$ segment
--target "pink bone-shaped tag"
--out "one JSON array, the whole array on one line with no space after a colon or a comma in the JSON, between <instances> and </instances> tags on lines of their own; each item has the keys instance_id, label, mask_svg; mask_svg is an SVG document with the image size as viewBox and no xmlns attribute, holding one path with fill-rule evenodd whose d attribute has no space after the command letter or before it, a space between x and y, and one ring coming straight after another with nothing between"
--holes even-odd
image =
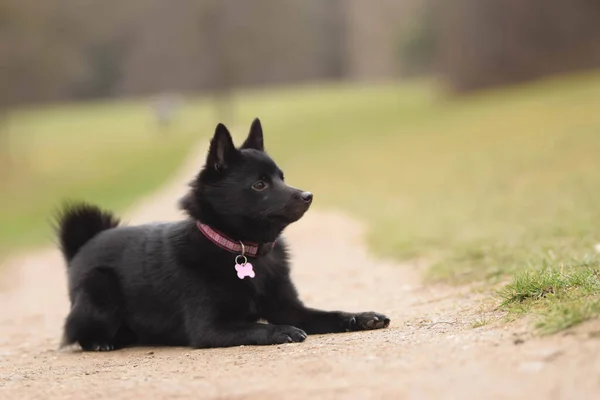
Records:
<instances>
[{"instance_id":1,"label":"pink bone-shaped tag","mask_svg":"<svg viewBox=\"0 0 600 400\"><path fill-rule=\"evenodd\" d=\"M236 264L235 267L239 279L243 279L247 276L251 278L255 278L255 273L253 269L253 267L251 263L246 263L242 264Z\"/></svg>"}]
</instances>

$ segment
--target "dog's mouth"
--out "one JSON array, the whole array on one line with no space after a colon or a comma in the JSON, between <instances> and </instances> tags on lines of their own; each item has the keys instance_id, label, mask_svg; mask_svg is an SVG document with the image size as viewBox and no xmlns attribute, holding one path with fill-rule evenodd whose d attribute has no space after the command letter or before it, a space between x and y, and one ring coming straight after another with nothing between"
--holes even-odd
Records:
<instances>
[{"instance_id":1,"label":"dog's mouth","mask_svg":"<svg viewBox=\"0 0 600 400\"><path fill-rule=\"evenodd\" d=\"M310 207L310 204L305 205L289 207L280 214L275 214L268 217L274 222L284 224L289 224L297 221L307 212Z\"/></svg>"}]
</instances>

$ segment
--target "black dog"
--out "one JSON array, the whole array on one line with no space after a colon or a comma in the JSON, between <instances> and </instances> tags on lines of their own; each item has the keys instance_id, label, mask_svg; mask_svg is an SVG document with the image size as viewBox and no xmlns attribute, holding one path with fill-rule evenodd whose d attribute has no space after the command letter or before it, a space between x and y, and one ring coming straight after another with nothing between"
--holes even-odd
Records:
<instances>
[{"instance_id":1,"label":"black dog","mask_svg":"<svg viewBox=\"0 0 600 400\"><path fill-rule=\"evenodd\" d=\"M58 218L58 233L62 251L67 262L71 310L65 323L63 344L79 343L84 350L102 351L138 345L169 345L202 348L247 345L265 345L304 341L307 335L385 328L390 324L386 316L371 312L364 313L328 312L307 308L302 304L290 279L286 247L280 235L285 227L301 218L312 202L312 194L286 185L282 171L264 151L261 123L257 118L253 123L248 137L240 148L236 148L226 127L220 123L211 142L205 166L191 184L191 190L179 203L190 217L180 222L121 227L114 216L93 206L83 204L67 205ZM261 319L267 320L268 324L257 322Z\"/></svg>"}]
</instances>

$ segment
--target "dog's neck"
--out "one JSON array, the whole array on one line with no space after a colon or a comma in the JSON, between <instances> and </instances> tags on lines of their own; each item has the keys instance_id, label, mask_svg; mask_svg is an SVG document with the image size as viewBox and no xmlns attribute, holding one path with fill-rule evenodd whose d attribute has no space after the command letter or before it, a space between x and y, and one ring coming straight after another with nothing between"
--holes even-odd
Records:
<instances>
[{"instance_id":1,"label":"dog's neck","mask_svg":"<svg viewBox=\"0 0 600 400\"><path fill-rule=\"evenodd\" d=\"M234 240L210 226L199 221L196 221L196 226L203 235L217 246L234 254L252 257L257 257L268 254L275 247L275 241L263 243L247 242Z\"/></svg>"},{"instance_id":2,"label":"dog's neck","mask_svg":"<svg viewBox=\"0 0 600 400\"><path fill-rule=\"evenodd\" d=\"M180 200L180 207L194 222L199 221L220 232L233 241L238 242L240 241L261 244L275 242L282 232L286 228L287 224L280 224L268 223L260 224L260 222L244 220L238 218L234 220L233 217L220 215L216 212L208 202L196 199L195 193L191 192Z\"/></svg>"}]
</instances>

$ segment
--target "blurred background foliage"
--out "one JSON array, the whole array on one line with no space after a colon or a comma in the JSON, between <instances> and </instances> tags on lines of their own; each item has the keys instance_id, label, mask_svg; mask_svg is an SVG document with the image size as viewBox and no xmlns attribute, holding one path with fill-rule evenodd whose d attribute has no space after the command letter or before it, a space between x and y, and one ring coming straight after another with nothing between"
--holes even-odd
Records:
<instances>
[{"instance_id":1,"label":"blurred background foliage","mask_svg":"<svg viewBox=\"0 0 600 400\"><path fill-rule=\"evenodd\" d=\"M0 80L0 104L6 107L22 104L121 96L130 97L162 92L209 93L240 87L313 81L393 79L406 74L434 74L447 86L459 92L530 80L544 76L600 66L600 3L594 0L456 0L380 0L374 3L360 0L245 0L129 0L125 2L113 0L1 0L0 5L0 58L2 65Z\"/></svg>"}]
</instances>

